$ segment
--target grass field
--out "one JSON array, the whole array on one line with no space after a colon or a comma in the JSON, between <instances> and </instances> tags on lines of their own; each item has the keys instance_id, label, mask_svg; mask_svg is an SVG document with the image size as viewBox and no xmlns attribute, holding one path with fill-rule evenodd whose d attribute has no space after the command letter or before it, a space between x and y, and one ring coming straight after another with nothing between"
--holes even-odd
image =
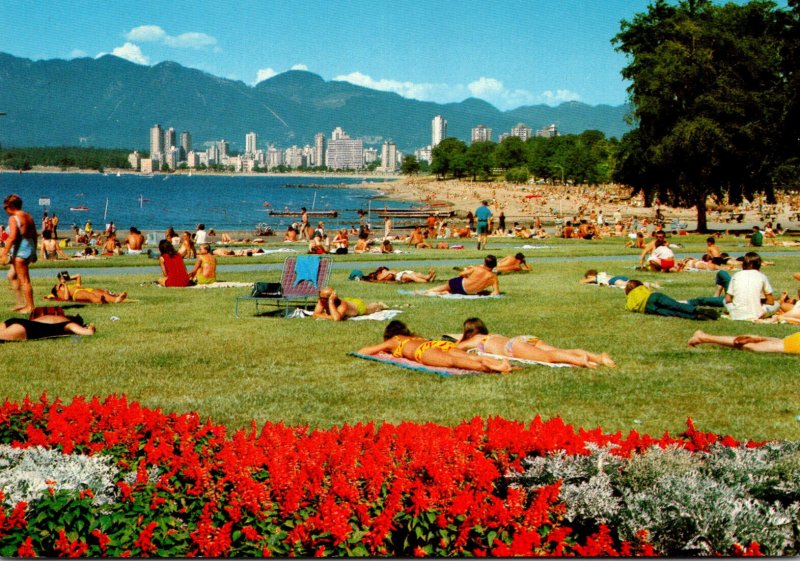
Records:
<instances>
[{"instance_id":1,"label":"grass field","mask_svg":"<svg viewBox=\"0 0 800 561\"><path fill-rule=\"evenodd\" d=\"M333 322L253 316L252 303L242 303L240 319L234 319L234 298L247 289L166 289L143 283L154 279L134 266L156 264L142 257L120 257L101 262L105 266L133 266L127 274L102 276L84 272L84 285L129 292L132 303L82 307L77 312L97 325L97 335L2 345L0 395L12 399L41 395L57 396L125 394L147 406L178 412L194 411L235 428L269 420L323 427L367 421L456 423L466 418L494 416L520 420L557 416L574 425L626 432L633 429L655 435L681 432L690 416L700 429L746 439L800 439L800 391L796 382L800 366L797 356L761 355L711 347L691 349L685 344L695 329L724 334L757 333L783 338L798 327L725 321L701 322L628 313L622 290L578 284L587 267L662 283L664 292L678 299L713 294L713 273L703 272L659 275L634 271L639 252L623 248L620 240L529 242L547 248L520 250L521 241L491 239L488 250L499 257L523 250L535 269L531 274L501 275L502 299L456 301L398 294L398 285L379 285L347 281L349 271L381 256L337 256L331 283L342 295L382 301L403 310L400 318L419 334L431 337L459 331L464 318L480 316L492 331L509 335L531 333L556 346L609 352L620 367L595 369L531 367L511 374L448 378L410 371L347 356L348 352L379 341L386 322ZM777 264L764 269L776 290L798 291L791 273L800 270L800 251L767 247L760 253ZM395 260L426 260L442 281L455 274L451 264L436 264L439 259L479 262L483 257L470 242L464 251L419 250L391 257ZM58 270L97 266L98 262L62 262L35 265L54 269L52 277L33 279L37 303L42 305ZM278 280L278 272L220 273L220 281ZM704 236L673 237L685 247L677 255L702 253ZM220 264L282 262L284 254L263 257L220 259ZM728 237L719 243L722 250L738 256L747 251L742 238ZM11 308L12 293L0 291L0 307Z\"/></svg>"}]
</instances>

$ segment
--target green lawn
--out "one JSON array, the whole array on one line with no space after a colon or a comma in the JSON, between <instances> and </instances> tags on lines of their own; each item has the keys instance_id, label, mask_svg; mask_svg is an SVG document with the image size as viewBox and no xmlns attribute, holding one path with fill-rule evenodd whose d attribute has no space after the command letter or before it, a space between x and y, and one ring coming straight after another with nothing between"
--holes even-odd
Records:
<instances>
[{"instance_id":1,"label":"green lawn","mask_svg":"<svg viewBox=\"0 0 800 561\"><path fill-rule=\"evenodd\" d=\"M531 274L501 275L502 299L456 301L398 294L398 286L348 282L350 268L367 270L361 263L381 256L336 256L336 262L353 262L333 272L332 283L340 293L388 303L403 310L400 318L419 334L432 337L459 331L465 317L480 316L491 330L508 335L533 334L556 346L609 352L620 367L595 369L531 367L508 375L444 378L353 358L346 353L380 340L385 322L328 322L252 316L252 303L242 303L240 320L233 317L234 297L247 289L180 290L141 284L153 278L132 267L129 274L113 276L84 274L84 284L128 292L135 303L82 307L79 312L99 328L95 336L2 345L0 394L14 400L47 392L51 396L124 394L146 406L181 412L194 411L235 428L268 420L324 427L366 421L457 423L465 418L495 416L521 420L557 416L574 425L626 432L633 429L656 435L681 432L690 416L700 429L747 438L800 438L800 393L797 382L798 356L754 354L710 347L689 349L685 342L698 327L714 333L754 333L784 337L798 328L786 325L757 325L729 321L699 322L627 313L622 290L578 284L587 267L663 283L662 291L678 299L713 294L713 273L652 274L633 271L639 252L623 248L620 240L529 242L547 249L518 249L521 241L492 239L489 250L499 256L523 250L535 268ZM767 257L773 251L788 252L788 248L764 248L762 254L777 264L764 269L776 290L798 291L791 272L800 270L800 250L791 256ZM430 260L442 281L455 274L450 263L437 265L437 259L459 259L477 263L482 257L471 241L463 251L416 250L393 259ZM53 277L33 280L38 303L52 285L57 269L77 270L83 263L52 263ZM278 272L221 273L221 281L278 280ZM703 236L672 238L686 247L676 254L703 252ZM284 254L255 258L227 258L220 264L282 262ZM722 250L739 256L746 250L743 239L730 237L719 243ZM144 258L123 257L103 261L102 265L157 264ZM13 296L4 289L0 305L10 309Z\"/></svg>"}]
</instances>

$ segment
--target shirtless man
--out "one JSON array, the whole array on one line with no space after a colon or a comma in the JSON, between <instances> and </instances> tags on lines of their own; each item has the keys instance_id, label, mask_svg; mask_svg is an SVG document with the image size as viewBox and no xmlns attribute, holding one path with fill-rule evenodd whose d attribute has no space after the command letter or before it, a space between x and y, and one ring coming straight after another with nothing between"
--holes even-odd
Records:
<instances>
[{"instance_id":1,"label":"shirtless man","mask_svg":"<svg viewBox=\"0 0 800 561\"><path fill-rule=\"evenodd\" d=\"M708 237L706 241L707 244L706 253L713 264L718 265L722 265L726 263L726 260L723 258L720 250L716 244L716 241L714 237Z\"/></svg>"},{"instance_id":2,"label":"shirtless man","mask_svg":"<svg viewBox=\"0 0 800 561\"><path fill-rule=\"evenodd\" d=\"M655 233L655 239L648 242L644 247L640 256L639 268L644 269L646 261L647 256L653 252L656 248L656 243L660 240L666 242L666 233L662 230L660 230Z\"/></svg>"},{"instance_id":3,"label":"shirtless man","mask_svg":"<svg viewBox=\"0 0 800 561\"><path fill-rule=\"evenodd\" d=\"M142 247L145 241L144 237L138 229L132 226L129 234L125 240L124 243L127 247L128 254L137 255L142 253Z\"/></svg>"},{"instance_id":4,"label":"shirtless man","mask_svg":"<svg viewBox=\"0 0 800 561\"><path fill-rule=\"evenodd\" d=\"M199 246L198 257L197 262L188 276L199 285L210 284L216 282L216 268L217 264L216 257L211 253L210 244L204 243Z\"/></svg>"},{"instance_id":5,"label":"shirtless man","mask_svg":"<svg viewBox=\"0 0 800 561\"><path fill-rule=\"evenodd\" d=\"M318 301L313 312L313 316L318 319L326 319L336 321L343 321L350 318L362 315L368 315L378 311L384 310L389 307L382 302L372 303L367 303L360 299L356 298L345 298L339 297L335 290L329 287L320 290Z\"/></svg>"},{"instance_id":6,"label":"shirtless man","mask_svg":"<svg viewBox=\"0 0 800 561\"><path fill-rule=\"evenodd\" d=\"M425 239L420 226L416 226L409 238L408 245L409 247L422 248L431 248L431 246L425 242Z\"/></svg>"},{"instance_id":7,"label":"shirtless man","mask_svg":"<svg viewBox=\"0 0 800 561\"><path fill-rule=\"evenodd\" d=\"M512 256L507 256L501 259L497 264L496 269L498 273L505 273L527 271L531 271L532 267L527 263L524 255L520 252Z\"/></svg>"},{"instance_id":8,"label":"shirtless man","mask_svg":"<svg viewBox=\"0 0 800 561\"><path fill-rule=\"evenodd\" d=\"M446 284L430 289L425 293L434 294L451 294L474 295L492 286L492 295L500 295L498 276L492 271L497 265L496 257L492 255L487 255L482 265L466 267L459 276L451 279Z\"/></svg>"}]
</instances>

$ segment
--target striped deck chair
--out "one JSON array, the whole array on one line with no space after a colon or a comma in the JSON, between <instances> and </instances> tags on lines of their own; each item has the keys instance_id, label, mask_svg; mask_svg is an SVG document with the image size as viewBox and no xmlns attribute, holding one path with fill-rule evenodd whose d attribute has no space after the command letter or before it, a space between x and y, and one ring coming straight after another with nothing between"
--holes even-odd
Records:
<instances>
[{"instance_id":1,"label":"striped deck chair","mask_svg":"<svg viewBox=\"0 0 800 561\"><path fill-rule=\"evenodd\" d=\"M251 294L236 297L235 310L235 318L239 317L239 301L255 301L257 314L260 304L284 310L284 317L288 316L291 310L301 307L306 307L310 303L316 303L320 289L326 286L329 278L332 266L332 259L328 257L321 257L316 255L289 256L284 262L280 284L280 294Z\"/></svg>"}]
</instances>

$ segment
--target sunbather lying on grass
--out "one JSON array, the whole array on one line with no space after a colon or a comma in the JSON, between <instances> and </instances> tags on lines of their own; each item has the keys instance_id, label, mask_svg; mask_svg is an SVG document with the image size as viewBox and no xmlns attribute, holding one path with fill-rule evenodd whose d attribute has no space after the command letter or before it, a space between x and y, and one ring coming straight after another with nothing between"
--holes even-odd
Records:
<instances>
[{"instance_id":1,"label":"sunbather lying on grass","mask_svg":"<svg viewBox=\"0 0 800 561\"><path fill-rule=\"evenodd\" d=\"M334 289L327 287L321 290L319 294L319 298L313 313L314 317L320 319L327 319L337 321L342 321L352 317L367 315L383 310L388 309L387 305L381 302L373 303L367 303L360 299L351 297L345 298L338 295Z\"/></svg>"},{"instance_id":2,"label":"sunbather lying on grass","mask_svg":"<svg viewBox=\"0 0 800 561\"><path fill-rule=\"evenodd\" d=\"M746 335L732 336L707 334L698 329L686 344L693 347L702 344L712 344L742 350L746 350L755 352L800 354L800 332L794 333L784 338L768 337L756 335Z\"/></svg>"},{"instance_id":3,"label":"sunbather lying on grass","mask_svg":"<svg viewBox=\"0 0 800 561\"><path fill-rule=\"evenodd\" d=\"M65 335L92 335L96 332L94 324L84 325L79 318L59 315L43 315L33 319L11 318L0 324L0 340L7 341L35 339L54 337Z\"/></svg>"},{"instance_id":4,"label":"sunbather lying on grass","mask_svg":"<svg viewBox=\"0 0 800 561\"><path fill-rule=\"evenodd\" d=\"M82 286L82 281L80 273L72 276L65 272L58 273L58 282L50 292L56 301L69 301L85 303L96 303L100 304L111 303L119 303L124 301L127 297L127 293L123 292L119 294L105 289L93 288Z\"/></svg>"},{"instance_id":5,"label":"sunbather lying on grass","mask_svg":"<svg viewBox=\"0 0 800 561\"><path fill-rule=\"evenodd\" d=\"M440 340L430 340L414 335L403 322L394 319L387 326L384 332L384 341L379 344L362 348L358 352L359 354L374 355L384 352L390 353L395 357L408 359L428 366L452 368L486 372L508 372L513 369L508 360L499 360L487 357L474 356L456 347L456 343Z\"/></svg>"},{"instance_id":6,"label":"sunbather lying on grass","mask_svg":"<svg viewBox=\"0 0 800 561\"><path fill-rule=\"evenodd\" d=\"M457 347L464 350L475 349L482 352L514 358L549 363L563 363L581 367L596 368L599 364L616 368L616 364L607 353L596 354L580 349L561 349L545 343L537 337L529 336L518 336L510 338L502 335L490 333L483 321L478 318L468 318L463 325L463 331L457 342Z\"/></svg>"},{"instance_id":7,"label":"sunbather lying on grass","mask_svg":"<svg viewBox=\"0 0 800 561\"><path fill-rule=\"evenodd\" d=\"M362 277L362 281L369 282L387 282L410 283L426 283L434 281L436 277L435 271L432 267L427 275L410 270L395 271L381 265L374 271Z\"/></svg>"}]
</instances>

